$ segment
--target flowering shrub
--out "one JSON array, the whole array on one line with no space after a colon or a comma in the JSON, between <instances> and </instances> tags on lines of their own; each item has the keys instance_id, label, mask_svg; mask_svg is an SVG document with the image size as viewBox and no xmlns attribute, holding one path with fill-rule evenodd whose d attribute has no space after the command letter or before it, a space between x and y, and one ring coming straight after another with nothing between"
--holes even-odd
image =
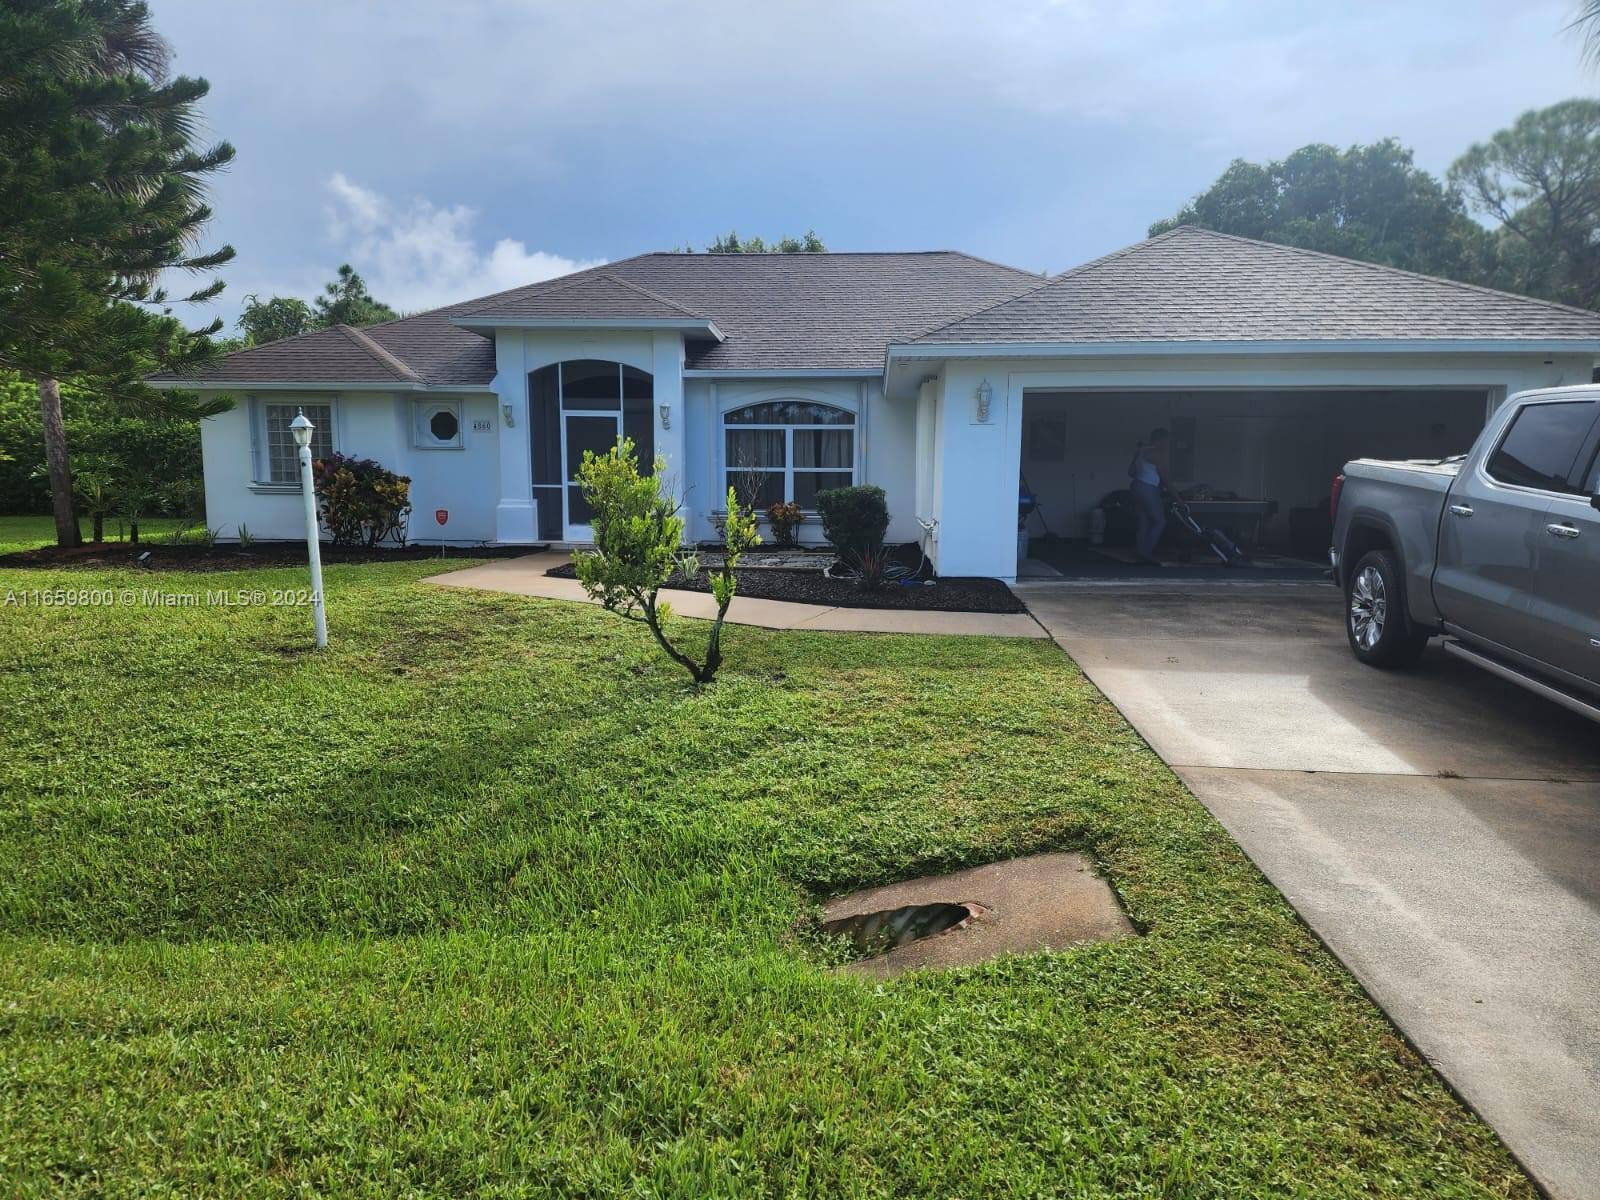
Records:
<instances>
[{"instance_id":1,"label":"flowering shrub","mask_svg":"<svg viewBox=\"0 0 1600 1200\"><path fill-rule=\"evenodd\" d=\"M406 542L406 522L412 507L409 498L409 477L397 475L372 459L359 459L336 453L313 463L313 476L321 521L329 532L335 545L362 545L373 548L391 537L401 547Z\"/></svg>"},{"instance_id":2,"label":"flowering shrub","mask_svg":"<svg viewBox=\"0 0 1600 1200\"><path fill-rule=\"evenodd\" d=\"M795 545L797 528L805 519L804 513L798 504L792 501L780 501L771 505L765 512L776 544L782 546L791 546Z\"/></svg>"}]
</instances>

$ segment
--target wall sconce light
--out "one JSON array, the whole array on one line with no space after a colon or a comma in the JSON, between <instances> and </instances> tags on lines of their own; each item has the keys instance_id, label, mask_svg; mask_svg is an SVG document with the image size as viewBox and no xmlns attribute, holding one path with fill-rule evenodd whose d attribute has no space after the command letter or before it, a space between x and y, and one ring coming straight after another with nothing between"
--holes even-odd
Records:
<instances>
[{"instance_id":1,"label":"wall sconce light","mask_svg":"<svg viewBox=\"0 0 1600 1200\"><path fill-rule=\"evenodd\" d=\"M985 377L976 390L976 410L978 423L986 423L989 419L993 390Z\"/></svg>"},{"instance_id":2,"label":"wall sconce light","mask_svg":"<svg viewBox=\"0 0 1600 1200\"><path fill-rule=\"evenodd\" d=\"M514 412L514 408L512 404L508 403L503 403L501 407L504 425L509 428L515 428Z\"/></svg>"},{"instance_id":3,"label":"wall sconce light","mask_svg":"<svg viewBox=\"0 0 1600 1200\"><path fill-rule=\"evenodd\" d=\"M670 430L671 426L670 421L670 415L671 409L669 404L660 404L658 407L661 426L663 430Z\"/></svg>"}]
</instances>

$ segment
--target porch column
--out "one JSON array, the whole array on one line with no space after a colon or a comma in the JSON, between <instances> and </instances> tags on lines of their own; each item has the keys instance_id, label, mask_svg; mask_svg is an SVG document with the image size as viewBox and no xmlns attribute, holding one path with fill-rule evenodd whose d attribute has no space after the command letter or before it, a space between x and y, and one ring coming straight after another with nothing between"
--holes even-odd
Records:
<instances>
[{"instance_id":1,"label":"porch column","mask_svg":"<svg viewBox=\"0 0 1600 1200\"><path fill-rule=\"evenodd\" d=\"M689 507L688 490L690 483L686 453L688 424L683 385L684 348L682 335L675 331L657 331L652 335L653 419L656 453L666 460L666 476L674 494L684 506L685 541L693 541L693 519ZM667 414L665 427L662 420L663 407Z\"/></svg>"},{"instance_id":2,"label":"porch column","mask_svg":"<svg viewBox=\"0 0 1600 1200\"><path fill-rule=\"evenodd\" d=\"M1009 580L1015 578L1021 435L1021 392L1011 396L1010 377L1003 364L951 361L942 380L938 414L940 422L939 530L938 569L941 574L987 576ZM986 381L990 387L987 419L980 419L978 389Z\"/></svg>"},{"instance_id":3,"label":"porch column","mask_svg":"<svg viewBox=\"0 0 1600 1200\"><path fill-rule=\"evenodd\" d=\"M498 330L495 337L497 373L492 384L498 404L499 494L496 509L496 542L526 545L538 541L531 478L531 446L529 434L527 357L524 336L520 330Z\"/></svg>"}]
</instances>

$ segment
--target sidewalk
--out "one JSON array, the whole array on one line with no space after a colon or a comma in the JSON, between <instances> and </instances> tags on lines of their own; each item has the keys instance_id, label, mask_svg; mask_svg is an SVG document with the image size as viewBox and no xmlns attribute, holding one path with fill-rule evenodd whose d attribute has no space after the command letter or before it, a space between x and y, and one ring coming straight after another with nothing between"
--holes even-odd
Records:
<instances>
[{"instance_id":1,"label":"sidewalk","mask_svg":"<svg viewBox=\"0 0 1600 1200\"><path fill-rule=\"evenodd\" d=\"M727 622L769 629L1043 638L1048 635L1028 613L1000 614L835 607L736 596L729 608ZM513 559L503 559L430 577L423 581L435 584L529 596L592 603L577 580L548 577L546 571L571 560L566 552L541 552ZM711 594L673 589L668 594L675 614L704 619L714 618L717 604Z\"/></svg>"}]
</instances>

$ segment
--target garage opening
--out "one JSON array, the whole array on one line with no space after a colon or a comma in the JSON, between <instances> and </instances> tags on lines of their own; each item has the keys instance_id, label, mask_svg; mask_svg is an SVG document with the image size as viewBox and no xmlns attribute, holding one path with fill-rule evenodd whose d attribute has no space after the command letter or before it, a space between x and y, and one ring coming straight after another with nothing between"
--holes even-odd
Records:
<instances>
[{"instance_id":1,"label":"garage opening","mask_svg":"<svg viewBox=\"0 0 1600 1200\"><path fill-rule=\"evenodd\" d=\"M1489 414L1490 394L1482 389L1388 389L1367 390L1029 391L1024 398L1020 489L1022 505L1018 574L1024 577L1087 577L1188 572L1213 574L1227 569L1206 538L1192 535L1170 511L1156 554L1160 567L1137 564L1134 545L1137 520L1127 472L1136 446L1157 428L1168 430L1168 480L1204 531L1219 530L1245 553L1235 564L1264 577L1319 577L1325 568L1332 527L1327 507L1331 480L1345 462L1355 457L1436 458L1467 452Z\"/></svg>"}]
</instances>

